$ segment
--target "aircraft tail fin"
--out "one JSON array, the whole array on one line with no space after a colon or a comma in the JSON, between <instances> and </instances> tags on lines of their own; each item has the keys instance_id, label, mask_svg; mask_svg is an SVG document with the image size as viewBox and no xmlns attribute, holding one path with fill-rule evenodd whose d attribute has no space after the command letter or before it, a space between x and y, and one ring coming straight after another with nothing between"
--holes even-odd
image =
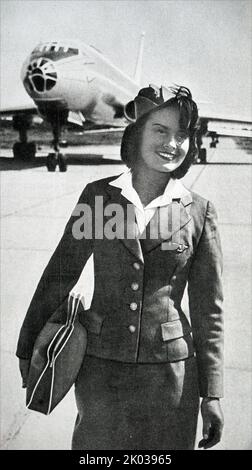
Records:
<instances>
[{"instance_id":1,"label":"aircraft tail fin","mask_svg":"<svg viewBox=\"0 0 252 470\"><path fill-rule=\"evenodd\" d=\"M134 77L134 80L140 85L141 76L142 70L142 62L143 56L144 42L145 34L143 31L140 38L140 41L137 59L136 62Z\"/></svg>"}]
</instances>

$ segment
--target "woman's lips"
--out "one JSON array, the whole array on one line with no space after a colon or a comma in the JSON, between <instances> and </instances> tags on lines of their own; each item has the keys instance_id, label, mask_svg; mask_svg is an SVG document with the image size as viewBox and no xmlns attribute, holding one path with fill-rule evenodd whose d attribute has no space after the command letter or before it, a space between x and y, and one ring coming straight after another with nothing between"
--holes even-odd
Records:
<instances>
[{"instance_id":1,"label":"woman's lips","mask_svg":"<svg viewBox=\"0 0 252 470\"><path fill-rule=\"evenodd\" d=\"M167 152L158 152L158 154L159 156L167 161L172 161L177 158L177 155L175 153Z\"/></svg>"}]
</instances>

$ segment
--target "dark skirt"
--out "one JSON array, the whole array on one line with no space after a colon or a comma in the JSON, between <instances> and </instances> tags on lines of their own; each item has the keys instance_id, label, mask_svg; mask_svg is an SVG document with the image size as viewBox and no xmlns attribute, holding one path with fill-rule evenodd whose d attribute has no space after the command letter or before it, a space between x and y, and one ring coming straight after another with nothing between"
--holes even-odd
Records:
<instances>
[{"instance_id":1,"label":"dark skirt","mask_svg":"<svg viewBox=\"0 0 252 470\"><path fill-rule=\"evenodd\" d=\"M72 449L85 450L123 450L194 449L199 405L199 396L197 382L197 372L195 356L175 363L139 364L125 363L86 356L79 374L75 388L75 393L78 412L72 442Z\"/></svg>"}]
</instances>

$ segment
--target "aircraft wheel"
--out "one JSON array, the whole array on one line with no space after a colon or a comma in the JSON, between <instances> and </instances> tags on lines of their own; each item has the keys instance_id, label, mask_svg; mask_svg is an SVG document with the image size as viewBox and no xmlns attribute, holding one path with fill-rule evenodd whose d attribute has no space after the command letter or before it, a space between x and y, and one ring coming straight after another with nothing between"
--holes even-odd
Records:
<instances>
[{"instance_id":1,"label":"aircraft wheel","mask_svg":"<svg viewBox=\"0 0 252 470\"><path fill-rule=\"evenodd\" d=\"M201 148L199 152L199 163L206 164L207 162L207 152L205 148Z\"/></svg>"},{"instance_id":2,"label":"aircraft wheel","mask_svg":"<svg viewBox=\"0 0 252 470\"><path fill-rule=\"evenodd\" d=\"M14 159L19 160L28 161L32 160L35 156L36 150L36 146L34 142L15 142L13 146L13 151Z\"/></svg>"},{"instance_id":3,"label":"aircraft wheel","mask_svg":"<svg viewBox=\"0 0 252 470\"><path fill-rule=\"evenodd\" d=\"M13 151L14 159L19 160L17 159L22 159L21 154L21 142L15 142L13 146Z\"/></svg>"},{"instance_id":4,"label":"aircraft wheel","mask_svg":"<svg viewBox=\"0 0 252 470\"><path fill-rule=\"evenodd\" d=\"M47 168L49 172L54 172L56 168L57 163L56 158L54 153L49 153L47 157L46 164Z\"/></svg>"},{"instance_id":5,"label":"aircraft wheel","mask_svg":"<svg viewBox=\"0 0 252 470\"><path fill-rule=\"evenodd\" d=\"M59 154L58 157L59 168L60 172L66 172L67 170L67 161L66 156L65 156L61 154Z\"/></svg>"},{"instance_id":6,"label":"aircraft wheel","mask_svg":"<svg viewBox=\"0 0 252 470\"><path fill-rule=\"evenodd\" d=\"M211 142L210 144L210 148L216 148L216 142Z\"/></svg>"},{"instance_id":7,"label":"aircraft wheel","mask_svg":"<svg viewBox=\"0 0 252 470\"><path fill-rule=\"evenodd\" d=\"M30 142L26 144L27 146L27 159L31 160L35 158L36 150L36 146L35 142Z\"/></svg>"}]
</instances>

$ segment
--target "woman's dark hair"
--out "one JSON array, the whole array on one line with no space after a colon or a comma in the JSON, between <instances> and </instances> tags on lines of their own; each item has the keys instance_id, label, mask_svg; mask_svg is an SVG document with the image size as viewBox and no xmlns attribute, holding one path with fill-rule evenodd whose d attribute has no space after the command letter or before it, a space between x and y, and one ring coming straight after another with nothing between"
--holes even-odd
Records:
<instances>
[{"instance_id":1,"label":"woman's dark hair","mask_svg":"<svg viewBox=\"0 0 252 470\"><path fill-rule=\"evenodd\" d=\"M129 168L133 167L139 151L142 133L145 125L149 118L150 114L162 108L173 106L175 105L179 108L180 116L180 124L181 128L187 131L189 135L189 148L186 156L182 164L171 173L172 178L180 179L185 175L197 156L198 150L196 143L196 137L198 117L198 111L196 103L192 99L190 91L185 87L175 87L170 90L176 95L163 104L153 109L139 117L136 122L129 124L126 128L123 135L121 145L121 159L126 163Z\"/></svg>"}]
</instances>

